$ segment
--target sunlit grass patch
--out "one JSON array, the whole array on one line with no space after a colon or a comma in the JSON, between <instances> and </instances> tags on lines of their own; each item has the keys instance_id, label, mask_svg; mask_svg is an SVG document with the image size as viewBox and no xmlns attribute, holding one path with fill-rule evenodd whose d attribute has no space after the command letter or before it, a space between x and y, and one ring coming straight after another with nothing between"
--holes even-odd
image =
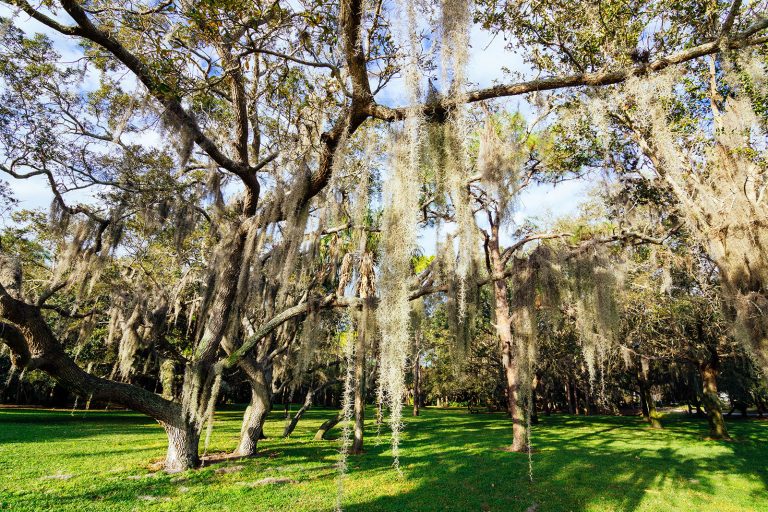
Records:
<instances>
[{"instance_id":1,"label":"sunlit grass patch","mask_svg":"<svg viewBox=\"0 0 768 512\"><path fill-rule=\"evenodd\" d=\"M511 436L508 418L500 414L469 414L464 410L427 409L417 418L407 418L401 450L402 478L393 469L388 437L377 438L373 420L368 423L365 455L350 457L344 497L345 511L370 511L374 510L411 511L473 510L524 511L535 505L539 511L627 511L692 510L721 511L768 510L768 469L768 422L737 420L727 425L737 441L729 443L706 441L706 421L678 416L665 419L665 430L647 430L639 418L559 416L543 417L533 432L533 483L528 480L528 456L502 451ZM230 460L176 476L149 471L150 461L162 457L166 441L162 429L150 419L128 412L16 410L0 410L0 502L3 508L16 511L151 510L317 511L334 509L336 497L336 441L312 441L315 428L335 411L311 409L289 440L279 438L285 421L277 410L269 420L258 458ZM227 407L218 413L209 452L231 451L236 445L243 410Z\"/></svg>"}]
</instances>

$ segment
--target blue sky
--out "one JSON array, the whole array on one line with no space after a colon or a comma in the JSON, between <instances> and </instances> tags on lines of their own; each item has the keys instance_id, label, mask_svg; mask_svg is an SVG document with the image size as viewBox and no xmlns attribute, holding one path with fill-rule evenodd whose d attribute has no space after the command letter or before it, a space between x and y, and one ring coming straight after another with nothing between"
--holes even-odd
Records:
<instances>
[{"instance_id":1,"label":"blue sky","mask_svg":"<svg viewBox=\"0 0 768 512\"><path fill-rule=\"evenodd\" d=\"M546 220L575 213L585 198L590 185L586 181L578 180L561 183L556 186L548 185L531 186L521 194L515 216L516 224L528 218L535 218L545 225ZM487 87L498 81L507 82L512 79L505 77L502 68L524 73L529 70L520 57L504 47L505 43L502 37L493 38L487 33L474 26L470 38L471 48L467 76L475 87ZM45 180L38 178L15 180L0 176L10 183L14 196L20 201L19 208L47 208L53 198ZM20 12L15 19L15 24L28 32L43 32L54 40L63 60L73 61L82 54L76 41L61 36ZM391 105L403 105L407 96L401 81L395 80L376 98L379 102ZM530 108L522 98L511 98L504 103L507 109L530 113ZM421 237L420 244L425 252L431 252L434 245L434 233L424 232ZM80 192L67 196L71 202L88 202L88 194ZM87 77L85 88L97 87L98 76L92 75ZM7 6L0 6L0 16L6 17L13 14ZM157 135L149 134L145 143L156 143ZM9 219L2 219L1 224L9 223Z\"/></svg>"}]
</instances>

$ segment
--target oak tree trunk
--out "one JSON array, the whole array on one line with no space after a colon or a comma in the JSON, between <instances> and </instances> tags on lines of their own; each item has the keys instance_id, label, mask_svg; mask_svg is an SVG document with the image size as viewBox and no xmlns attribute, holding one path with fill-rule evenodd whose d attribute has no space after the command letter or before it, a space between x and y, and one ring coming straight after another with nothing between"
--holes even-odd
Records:
<instances>
[{"instance_id":1,"label":"oak tree trunk","mask_svg":"<svg viewBox=\"0 0 768 512\"><path fill-rule=\"evenodd\" d=\"M509 451L520 452L525 450L527 435L524 409L520 401L521 374L512 333L512 319L509 302L507 281L504 275L504 264L499 247L497 236L493 236L486 242L486 249L493 279L494 303L494 309L497 335L499 339L507 393L508 410L513 426L513 441ZM492 228L496 234L497 227Z\"/></svg>"},{"instance_id":2,"label":"oak tree trunk","mask_svg":"<svg viewBox=\"0 0 768 512\"><path fill-rule=\"evenodd\" d=\"M719 372L717 357L716 355L708 361L701 362L699 366L703 387L702 403L706 412L710 430L709 436L714 439L731 440L724 420L718 394L717 379Z\"/></svg>"},{"instance_id":3,"label":"oak tree trunk","mask_svg":"<svg viewBox=\"0 0 768 512\"><path fill-rule=\"evenodd\" d=\"M197 467L200 462L198 455L198 449L200 437L200 432L192 426L186 425L176 426L169 424L161 423L166 432L168 439L168 446L164 466L165 471L169 473L174 473Z\"/></svg>"},{"instance_id":4,"label":"oak tree trunk","mask_svg":"<svg viewBox=\"0 0 768 512\"><path fill-rule=\"evenodd\" d=\"M264 423L271 409L271 372L262 369L250 364L240 365L244 369L251 388L251 401L245 412L241 429L240 440L235 454L242 456L251 456L256 453L258 441L262 438Z\"/></svg>"},{"instance_id":5,"label":"oak tree trunk","mask_svg":"<svg viewBox=\"0 0 768 512\"><path fill-rule=\"evenodd\" d=\"M301 407L291 419L289 423L284 427L283 437L286 438L290 436L293 432L298 422L302 417L305 412L311 407L314 395L316 391L310 387L307 392L305 399ZM286 420L288 417L286 409Z\"/></svg>"},{"instance_id":6,"label":"oak tree trunk","mask_svg":"<svg viewBox=\"0 0 768 512\"><path fill-rule=\"evenodd\" d=\"M350 451L351 454L362 454L364 441L365 404L366 388L366 377L365 373L366 353L366 337L368 329L369 311L368 299L365 299L361 314L359 332L356 341L354 367L354 423L353 442Z\"/></svg>"},{"instance_id":7,"label":"oak tree trunk","mask_svg":"<svg viewBox=\"0 0 768 512\"><path fill-rule=\"evenodd\" d=\"M641 408L642 406L644 420L650 424L651 428L659 429L663 428L658 411L657 410L652 395L650 387L646 381L641 381L640 388Z\"/></svg>"},{"instance_id":8,"label":"oak tree trunk","mask_svg":"<svg viewBox=\"0 0 768 512\"><path fill-rule=\"evenodd\" d=\"M420 366L420 347L419 345L421 333L417 332L415 335L415 352L413 364L413 416L420 416L421 386L420 379L421 375Z\"/></svg>"},{"instance_id":9,"label":"oak tree trunk","mask_svg":"<svg viewBox=\"0 0 768 512\"><path fill-rule=\"evenodd\" d=\"M283 433L283 437L287 437L291 435L299 421L307 410L312 407L314 400L314 396L324 391L329 387L340 382L339 380L333 380L325 383L318 387L312 388L311 386L308 390L301 408L296 413L291 420L286 426Z\"/></svg>"},{"instance_id":10,"label":"oak tree trunk","mask_svg":"<svg viewBox=\"0 0 768 512\"><path fill-rule=\"evenodd\" d=\"M326 439L328 432L340 422L343 418L341 414L339 414L334 417L327 420L320 426L313 439L317 441Z\"/></svg>"},{"instance_id":11,"label":"oak tree trunk","mask_svg":"<svg viewBox=\"0 0 768 512\"><path fill-rule=\"evenodd\" d=\"M199 461L197 454L199 433L191 422L184 419L181 405L140 387L95 376L85 371L68 355L42 315L39 307L28 304L13 297L0 284L0 317L8 321L0 323L2 334L0 338L11 350L12 359L17 367L42 370L75 395L89 398L94 401L118 404L153 418L165 428L169 438L168 452L166 456L167 470L178 471L195 467Z\"/></svg>"}]
</instances>

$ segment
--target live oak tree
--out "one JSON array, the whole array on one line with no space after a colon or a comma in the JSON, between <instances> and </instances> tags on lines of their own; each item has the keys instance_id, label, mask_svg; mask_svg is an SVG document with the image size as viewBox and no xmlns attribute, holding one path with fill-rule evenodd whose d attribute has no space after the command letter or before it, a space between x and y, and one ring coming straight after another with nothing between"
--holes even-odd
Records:
<instances>
[{"instance_id":1,"label":"live oak tree","mask_svg":"<svg viewBox=\"0 0 768 512\"><path fill-rule=\"evenodd\" d=\"M370 302L372 288L359 292L356 299L338 297L337 288L345 252L304 240L307 231L354 230L353 216L339 207L360 179L345 179L359 130L376 120L392 126L389 172L384 182L377 312L381 334L379 383L391 408L395 454L397 447L411 298L435 286L422 280L412 287L411 258L419 215L420 149L429 122L442 126L451 159L445 167L445 193L456 214L461 245L454 271L459 309L471 274L471 201L466 195L468 119L465 104L524 94L644 81L664 70L722 52L732 53L763 44L768 23L758 3L742 8L740 3L699 5L707 17L689 16L689 6L663 2L624 8L614 2L600 2L596 9L565 17L560 6L480 2L474 15L492 29L510 32L542 78L472 90L465 81L471 5L457 0L418 8L440 20L438 34L443 49L441 90L427 95L423 75L431 69L413 5L355 1L282 3L202 2L121 3L62 0L37 7L23 0L7 2L15 18L4 21L2 62L4 107L0 112L4 173L14 179L43 178L54 196L51 219L62 225L62 275L53 275L48 289L26 292L14 258L4 258L0 296L3 337L19 366L41 369L78 394L123 405L157 419L168 432L167 470L182 470L198 463L198 438L211 416L224 373L238 367L253 390L237 453L253 454L270 401L274 362L296 341L298 320L315 310ZM170 222L181 245L201 226L207 239L195 261L202 266L194 294L182 282L183 271L164 286L192 293L194 323L183 364L181 395L176 399L82 369L65 350L45 311L46 303L69 286L95 278L126 251L120 232L150 209L156 221L142 232L149 239ZM123 282L128 300L117 314L129 335L142 318L141 339L156 337L172 306L130 273ZM408 105L386 106L376 99L398 73L407 78ZM669 15L647 55L638 49L643 30L658 15ZM15 28L21 17L30 17L58 37L27 36ZM76 65L60 63L56 48L77 41L83 55ZM98 192L98 200L77 204L71 192L88 188ZM192 264L173 254L174 264L183 269ZM98 83L86 94L78 94L88 80ZM586 19L595 30L575 30ZM579 36L570 41L557 28ZM370 257L361 251L358 268ZM746 287L748 298L760 290Z\"/></svg>"}]
</instances>

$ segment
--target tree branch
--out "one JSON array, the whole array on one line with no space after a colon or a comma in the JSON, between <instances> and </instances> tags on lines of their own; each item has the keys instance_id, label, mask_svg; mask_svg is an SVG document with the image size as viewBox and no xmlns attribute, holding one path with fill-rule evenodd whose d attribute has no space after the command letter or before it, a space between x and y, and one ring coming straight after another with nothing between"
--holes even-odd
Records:
<instances>
[{"instance_id":1,"label":"tree branch","mask_svg":"<svg viewBox=\"0 0 768 512\"><path fill-rule=\"evenodd\" d=\"M657 59L647 64L640 64L613 71L605 71L544 78L511 84L500 85L469 92L463 96L462 102L469 103L504 97L516 96L533 92L585 86L603 86L621 83L634 76L640 76L650 72L659 72L669 67L728 49L737 49L762 44L764 38L750 39L754 34L768 28L768 18L760 17L744 31L736 34L724 44L719 38ZM403 120L410 107L391 108L372 102L367 108L368 115L386 121ZM451 108L455 107L454 100L447 100L440 103L423 106L423 112L429 118L438 118Z\"/></svg>"}]
</instances>

